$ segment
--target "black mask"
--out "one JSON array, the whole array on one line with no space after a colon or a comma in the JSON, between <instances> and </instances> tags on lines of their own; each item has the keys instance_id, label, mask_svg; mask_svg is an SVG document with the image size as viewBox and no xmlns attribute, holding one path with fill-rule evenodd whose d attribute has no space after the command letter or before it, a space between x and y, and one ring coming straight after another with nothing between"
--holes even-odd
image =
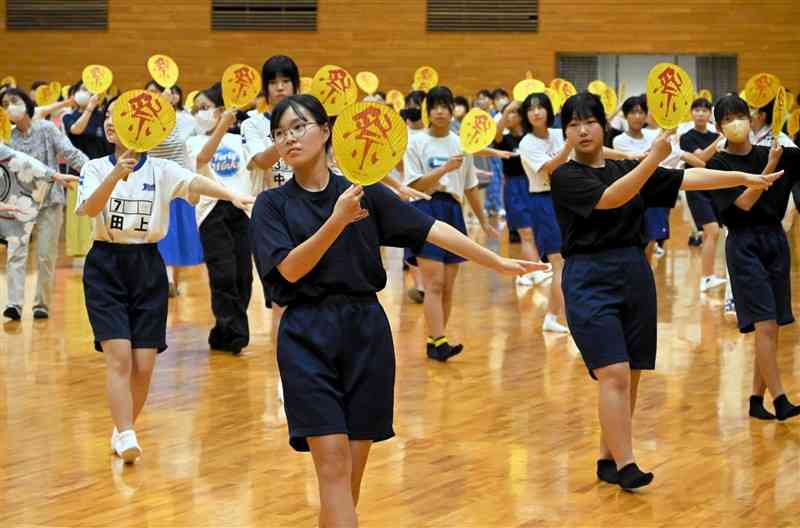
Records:
<instances>
[{"instance_id":1,"label":"black mask","mask_svg":"<svg viewBox=\"0 0 800 528\"><path fill-rule=\"evenodd\" d=\"M404 120L414 122L420 121L422 117L420 108L405 108L400 111L400 115Z\"/></svg>"}]
</instances>

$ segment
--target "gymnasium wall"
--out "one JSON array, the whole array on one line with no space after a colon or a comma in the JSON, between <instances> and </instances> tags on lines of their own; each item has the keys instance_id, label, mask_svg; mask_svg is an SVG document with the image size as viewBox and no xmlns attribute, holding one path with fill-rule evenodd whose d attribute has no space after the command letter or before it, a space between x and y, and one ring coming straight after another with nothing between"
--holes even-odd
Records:
<instances>
[{"instance_id":1,"label":"gymnasium wall","mask_svg":"<svg viewBox=\"0 0 800 528\"><path fill-rule=\"evenodd\" d=\"M181 84L189 90L204 87L220 77L226 66L237 61L260 67L266 57L280 52L297 59L302 75L312 76L318 67L328 63L340 65L352 71L371 70L381 78L381 89L409 89L415 67L428 63L438 69L442 81L459 93L473 94L480 87L502 85L511 88L529 70L546 82L555 75L556 53L683 54L737 54L740 89L748 77L763 70L778 75L790 90L800 93L800 40L796 32L800 3L796 0L540 0L540 32L535 34L507 33L425 33L425 0L319 0L318 33L211 32L209 0L110 0L108 32L5 31L5 0L0 0L0 76L15 75L22 86L39 79L73 83L87 63L100 63L110 66L121 89L141 86L149 78L144 64L149 55L160 52L171 55L181 67Z\"/></svg>"}]
</instances>

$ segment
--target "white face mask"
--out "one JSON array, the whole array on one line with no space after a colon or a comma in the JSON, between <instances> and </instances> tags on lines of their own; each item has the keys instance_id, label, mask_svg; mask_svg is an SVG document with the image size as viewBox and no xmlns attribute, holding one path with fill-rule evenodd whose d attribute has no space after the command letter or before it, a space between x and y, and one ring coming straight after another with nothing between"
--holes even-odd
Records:
<instances>
[{"instance_id":1,"label":"white face mask","mask_svg":"<svg viewBox=\"0 0 800 528\"><path fill-rule=\"evenodd\" d=\"M18 103L7 106L7 112L11 120L15 122L22 119L26 114L26 106L22 103Z\"/></svg>"},{"instance_id":2,"label":"white face mask","mask_svg":"<svg viewBox=\"0 0 800 528\"><path fill-rule=\"evenodd\" d=\"M88 104L91 97L87 91L81 90L74 95L75 102L80 106L83 107Z\"/></svg>"},{"instance_id":3,"label":"white face mask","mask_svg":"<svg viewBox=\"0 0 800 528\"><path fill-rule=\"evenodd\" d=\"M202 133L206 133L212 130L215 126L217 122L214 109L207 109L196 112L195 119L197 129Z\"/></svg>"},{"instance_id":4,"label":"white face mask","mask_svg":"<svg viewBox=\"0 0 800 528\"><path fill-rule=\"evenodd\" d=\"M748 136L750 131L750 122L746 119L736 119L722 126L722 131L728 141L735 143L743 143Z\"/></svg>"}]
</instances>

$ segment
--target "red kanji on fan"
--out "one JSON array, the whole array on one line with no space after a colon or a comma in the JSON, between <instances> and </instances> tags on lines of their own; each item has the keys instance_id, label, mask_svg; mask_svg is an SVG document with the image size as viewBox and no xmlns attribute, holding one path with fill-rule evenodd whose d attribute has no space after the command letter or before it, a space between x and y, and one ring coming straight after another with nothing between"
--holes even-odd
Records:
<instances>
[{"instance_id":1,"label":"red kanji on fan","mask_svg":"<svg viewBox=\"0 0 800 528\"><path fill-rule=\"evenodd\" d=\"M97 84L101 84L103 79L103 73L101 68L97 67L93 67L90 71L91 74Z\"/></svg>"},{"instance_id":2,"label":"red kanji on fan","mask_svg":"<svg viewBox=\"0 0 800 528\"><path fill-rule=\"evenodd\" d=\"M129 115L133 118L138 120L138 129L136 132L136 140L137 142L140 138L143 131L146 137L151 135L151 130L150 125L157 121L161 124L159 120L159 113L162 109L162 103L159 98L148 92L144 92L130 99L128 103L128 111L121 114L124 118ZM129 131L133 131L134 125L129 126ZM161 125L163 130L165 127Z\"/></svg>"},{"instance_id":3,"label":"red kanji on fan","mask_svg":"<svg viewBox=\"0 0 800 528\"><path fill-rule=\"evenodd\" d=\"M322 102L324 103L330 101L332 103L336 103L336 95L344 92L352 86L352 80L348 75L346 71L342 69L331 69L329 72L329 78L326 82L330 90L327 94Z\"/></svg>"},{"instance_id":4,"label":"red kanji on fan","mask_svg":"<svg viewBox=\"0 0 800 528\"><path fill-rule=\"evenodd\" d=\"M358 130L344 134L344 138L348 138L352 134L357 132L357 139L364 142L359 169L363 169L364 164L374 144L387 144L391 147L389 140L388 133L392 128L391 116L381 112L381 110L375 107L369 107L364 110L354 115L353 119ZM370 161L374 166L378 161L377 152L373 151ZM351 154L352 159L358 156L358 150L353 150ZM395 153L394 148L392 148L393 156Z\"/></svg>"},{"instance_id":5,"label":"red kanji on fan","mask_svg":"<svg viewBox=\"0 0 800 528\"><path fill-rule=\"evenodd\" d=\"M162 77L166 77L169 72L169 65L166 60L162 57L158 57L155 62L156 69L160 72Z\"/></svg>"},{"instance_id":6,"label":"red kanji on fan","mask_svg":"<svg viewBox=\"0 0 800 528\"><path fill-rule=\"evenodd\" d=\"M678 72L671 67L668 67L657 77L661 84L661 93L666 95L667 98L666 103L668 112L673 112L677 110L676 102L672 99L680 95L680 90L684 84L684 80Z\"/></svg>"},{"instance_id":7,"label":"red kanji on fan","mask_svg":"<svg viewBox=\"0 0 800 528\"><path fill-rule=\"evenodd\" d=\"M238 97L243 96L246 92L247 88L251 86L255 82L255 77L250 68L243 67L234 71L234 75L235 77L233 82L238 86Z\"/></svg>"},{"instance_id":8,"label":"red kanji on fan","mask_svg":"<svg viewBox=\"0 0 800 528\"><path fill-rule=\"evenodd\" d=\"M761 75L755 79L755 84L758 90L759 96L764 97L765 94L769 89L772 83L770 77L767 75Z\"/></svg>"},{"instance_id":9,"label":"red kanji on fan","mask_svg":"<svg viewBox=\"0 0 800 528\"><path fill-rule=\"evenodd\" d=\"M489 130L490 124L489 120L489 116L485 115L477 115L473 123L474 130L467 144L474 144L480 140L481 134Z\"/></svg>"}]
</instances>

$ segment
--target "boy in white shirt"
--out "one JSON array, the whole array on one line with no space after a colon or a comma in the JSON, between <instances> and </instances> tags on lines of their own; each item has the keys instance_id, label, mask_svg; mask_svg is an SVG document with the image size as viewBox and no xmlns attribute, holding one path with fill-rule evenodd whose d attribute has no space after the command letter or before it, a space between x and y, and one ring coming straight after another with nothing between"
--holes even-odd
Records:
<instances>
[{"instance_id":1,"label":"boy in white shirt","mask_svg":"<svg viewBox=\"0 0 800 528\"><path fill-rule=\"evenodd\" d=\"M410 137L404 158L405 184L417 190L431 195L431 201L421 200L415 204L418 208L434 218L449 224L463 233L467 233L461 204L466 197L486 234L495 238L499 237L495 229L489 225L480 202L477 177L472 157L463 155L458 137L450 129L454 103L452 91L442 85L431 89L426 96L427 111L430 119L430 128L425 132ZM429 337L427 343L427 354L429 358L443 362L462 351L463 345L452 345L448 342L445 331L452 307L453 290L460 264L464 259L432 244L425 244L422 250L414 255L421 270L425 287L424 308Z\"/></svg>"}]
</instances>

